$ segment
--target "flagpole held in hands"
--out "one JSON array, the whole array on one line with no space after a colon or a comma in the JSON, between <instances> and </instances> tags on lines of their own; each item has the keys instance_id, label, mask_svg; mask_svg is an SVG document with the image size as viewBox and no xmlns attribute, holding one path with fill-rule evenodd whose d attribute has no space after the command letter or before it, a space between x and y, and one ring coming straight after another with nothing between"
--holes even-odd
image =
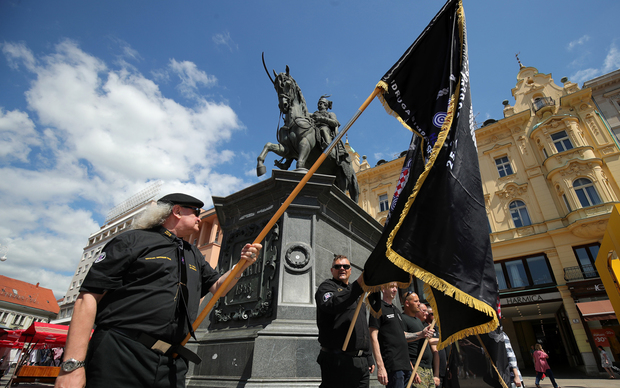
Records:
<instances>
[{"instance_id":1,"label":"flagpole held in hands","mask_svg":"<svg viewBox=\"0 0 620 388\"><path fill-rule=\"evenodd\" d=\"M255 239L253 243L259 243L263 241L266 236L313 175L332 150L348 130L370 103L382 90L381 88L375 88L371 94L360 107L353 117L337 135L309 170L259 234ZM239 262L239 265L235 265L229 275L215 293L202 311L192 325L193 329L196 330L204 320L219 299L224 293L234 278L239 276L243 264ZM183 347L189 340L191 336L189 333L182 342Z\"/></svg>"},{"instance_id":2,"label":"flagpole held in hands","mask_svg":"<svg viewBox=\"0 0 620 388\"><path fill-rule=\"evenodd\" d=\"M476 334L476 338L477 337L480 344L484 350L494 369L503 388L508 388L508 387L502 376L499 372L492 357L481 338L479 334Z\"/></svg>"},{"instance_id":3,"label":"flagpole held in hands","mask_svg":"<svg viewBox=\"0 0 620 388\"><path fill-rule=\"evenodd\" d=\"M352 318L351 323L346 336L342 349L343 352L345 352L352 334L354 327L362 306L364 304L364 300L366 297L367 293L365 291L362 296L360 298L353 317Z\"/></svg>"},{"instance_id":4,"label":"flagpole held in hands","mask_svg":"<svg viewBox=\"0 0 620 388\"><path fill-rule=\"evenodd\" d=\"M424 342L421 348L418 352L418 356L413 370L411 376L407 385L407 388L411 387L418 368L422 358L422 356L429 341L429 337L426 337ZM433 328L435 324L435 320L434 318L429 326Z\"/></svg>"}]
</instances>

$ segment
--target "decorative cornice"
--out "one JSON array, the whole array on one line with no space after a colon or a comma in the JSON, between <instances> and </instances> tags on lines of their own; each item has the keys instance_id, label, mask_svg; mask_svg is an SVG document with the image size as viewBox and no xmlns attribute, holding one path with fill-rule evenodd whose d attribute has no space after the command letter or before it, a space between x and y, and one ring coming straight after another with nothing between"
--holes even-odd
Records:
<instances>
[{"instance_id":1,"label":"decorative cornice","mask_svg":"<svg viewBox=\"0 0 620 388\"><path fill-rule=\"evenodd\" d=\"M496 144L490 149L481 152L484 154L487 154L493 152L495 152L501 149L510 148L514 144L511 142L507 143L501 144ZM489 140L491 141L484 143L486 144L491 143L495 143L500 139L494 136Z\"/></svg>"},{"instance_id":2,"label":"decorative cornice","mask_svg":"<svg viewBox=\"0 0 620 388\"><path fill-rule=\"evenodd\" d=\"M544 252L548 258L556 257L560 256L559 255L556 249L548 249L550 250L545 250Z\"/></svg>"},{"instance_id":3,"label":"decorative cornice","mask_svg":"<svg viewBox=\"0 0 620 388\"><path fill-rule=\"evenodd\" d=\"M511 183L506 184L502 190L495 193L495 195L499 197L502 201L509 201L518 197L522 197L526 193L528 188L528 184L526 183L519 185L513 182L509 182Z\"/></svg>"},{"instance_id":4,"label":"decorative cornice","mask_svg":"<svg viewBox=\"0 0 620 388\"><path fill-rule=\"evenodd\" d=\"M594 167L598 166L598 164L593 162L573 161L567 165L564 169L560 170L559 172L562 177L570 178L574 176L580 175L584 175L593 176L592 171Z\"/></svg>"},{"instance_id":5,"label":"decorative cornice","mask_svg":"<svg viewBox=\"0 0 620 388\"><path fill-rule=\"evenodd\" d=\"M602 238L605 232L607 225L607 219L603 220L596 220L588 222L581 223L573 228L571 229L571 233L576 236L582 238L586 239L597 238Z\"/></svg>"},{"instance_id":6,"label":"decorative cornice","mask_svg":"<svg viewBox=\"0 0 620 388\"><path fill-rule=\"evenodd\" d=\"M527 226L525 227L517 228L516 231L519 236L522 237L534 234L535 232L533 226Z\"/></svg>"}]
</instances>

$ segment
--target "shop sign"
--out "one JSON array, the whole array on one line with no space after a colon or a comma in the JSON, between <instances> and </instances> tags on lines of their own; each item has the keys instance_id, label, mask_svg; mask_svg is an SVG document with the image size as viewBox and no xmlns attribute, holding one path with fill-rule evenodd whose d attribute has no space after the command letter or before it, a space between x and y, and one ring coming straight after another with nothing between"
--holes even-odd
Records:
<instances>
[{"instance_id":1,"label":"shop sign","mask_svg":"<svg viewBox=\"0 0 620 388\"><path fill-rule=\"evenodd\" d=\"M598 281L591 281L590 283L571 285L569 288L573 296L576 297L594 294L603 293L605 292L605 288L603 284Z\"/></svg>"},{"instance_id":2,"label":"shop sign","mask_svg":"<svg viewBox=\"0 0 620 388\"><path fill-rule=\"evenodd\" d=\"M611 335L613 336L614 334L613 330L607 329L590 329L593 336L595 346L610 347L610 342L609 344L608 336Z\"/></svg>"},{"instance_id":3,"label":"shop sign","mask_svg":"<svg viewBox=\"0 0 620 388\"><path fill-rule=\"evenodd\" d=\"M523 304L528 304L548 301L561 299L561 294L558 292L551 292L553 293L535 294L520 296L501 298L500 302L502 306L518 305Z\"/></svg>"}]
</instances>

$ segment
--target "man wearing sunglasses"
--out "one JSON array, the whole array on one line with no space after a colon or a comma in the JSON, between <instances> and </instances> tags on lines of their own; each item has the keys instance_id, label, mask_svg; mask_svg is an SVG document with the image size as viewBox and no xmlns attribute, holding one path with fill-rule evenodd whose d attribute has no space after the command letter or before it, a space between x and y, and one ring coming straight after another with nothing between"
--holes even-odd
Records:
<instances>
[{"instance_id":1,"label":"man wearing sunglasses","mask_svg":"<svg viewBox=\"0 0 620 388\"><path fill-rule=\"evenodd\" d=\"M342 351L343 344L356 309L359 297L363 292L360 285L361 277L350 285L351 265L347 257L343 255L336 255L333 260L331 270L332 278L324 281L318 288L315 297L317 308L317 324L319 331L320 353L317 359L321 369L321 388L364 388L369 387L369 376L374 370L374 365L370 351L370 339L365 308L361 309L346 349Z\"/></svg>"},{"instance_id":2,"label":"man wearing sunglasses","mask_svg":"<svg viewBox=\"0 0 620 388\"><path fill-rule=\"evenodd\" d=\"M125 232L108 242L94 262L82 285L75 305L64 354L64 361L55 386L64 388L83 387L96 388L121 387L184 388L188 361L201 362L197 355L180 345L188 333L193 334L192 324L197 316L200 299L209 292L214 293L220 288L230 271L221 276L206 262L204 257L196 247L183 240L199 230L199 215L204 202L186 194L177 193L164 196L134 221L134 230ZM247 244L241 249L240 260L243 270L253 264L262 246L258 244ZM89 343L93 323L97 325ZM235 278L226 292L237 282Z\"/></svg>"}]
</instances>

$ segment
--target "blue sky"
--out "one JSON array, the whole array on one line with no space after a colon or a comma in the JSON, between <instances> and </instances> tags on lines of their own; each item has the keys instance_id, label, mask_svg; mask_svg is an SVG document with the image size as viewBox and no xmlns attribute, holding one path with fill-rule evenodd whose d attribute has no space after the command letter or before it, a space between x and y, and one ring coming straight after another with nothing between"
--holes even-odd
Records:
<instances>
[{"instance_id":1,"label":"blue sky","mask_svg":"<svg viewBox=\"0 0 620 388\"><path fill-rule=\"evenodd\" d=\"M369 95L380 78L402 54L444 4L444 0L374 1L168 1L117 0L95 1L0 0L0 16L0 244L9 248L7 261L0 263L1 274L51 288L58 297L63 297L89 235L98 230L110 208L160 179L164 182L161 194L180 190L201 197L210 208L212 195L224 196L260 181L255 175L256 157L266 142L274 142L278 119L277 97L260 61L264 50L268 68L283 72L287 64L300 86L312 112L320 95L332 94L333 110L344 125ZM584 81L620 68L620 33L616 27L620 4L617 0L574 1L570 0L529 1L464 0L468 36L473 106L477 122L502 117L502 100L514 102L510 90L515 86L518 69L517 52L522 63L552 75L558 85L564 75L581 86ZM349 143L373 165L380 159L391 159L407 147L411 135L374 100L348 133ZM270 170L275 158L270 156L266 163Z\"/></svg>"}]
</instances>

